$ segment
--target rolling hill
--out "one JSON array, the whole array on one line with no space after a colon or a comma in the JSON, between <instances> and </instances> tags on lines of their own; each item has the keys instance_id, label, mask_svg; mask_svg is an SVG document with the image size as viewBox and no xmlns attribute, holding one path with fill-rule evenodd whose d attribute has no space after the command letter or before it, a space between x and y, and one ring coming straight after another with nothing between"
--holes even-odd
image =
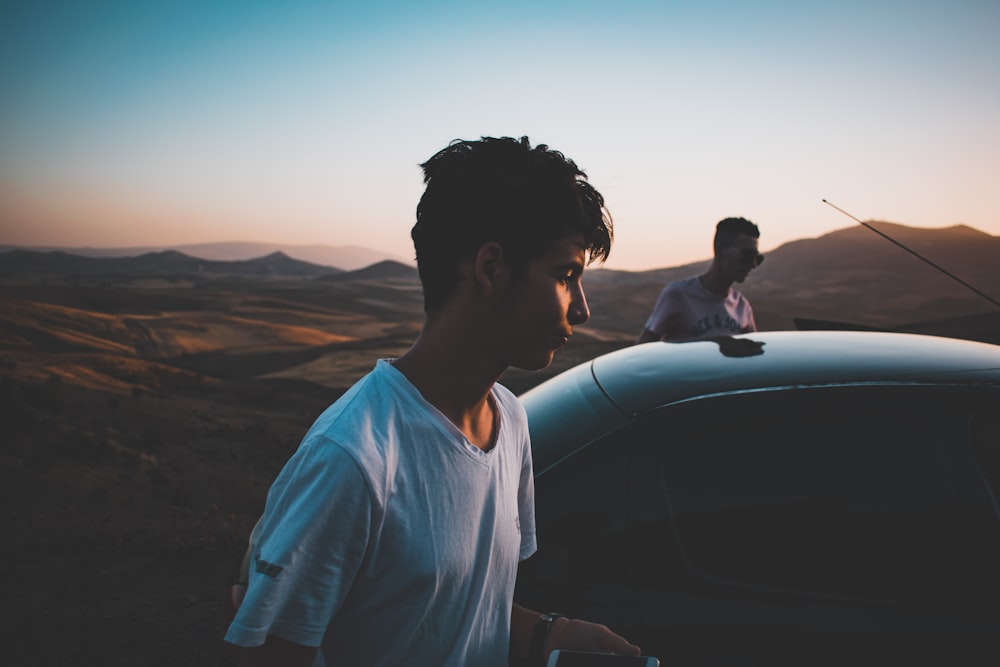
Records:
<instances>
[{"instance_id":1,"label":"rolling hill","mask_svg":"<svg viewBox=\"0 0 1000 667\"><path fill-rule=\"evenodd\" d=\"M0 275L41 277L58 276L68 279L114 278L119 280L132 278L155 277L202 280L210 276L251 276L255 277L278 276L316 276L340 273L341 269L300 261L279 251L246 260L230 261L207 260L172 250L145 253L137 256L111 257L89 257L61 251L39 251L18 249L0 253Z\"/></svg>"},{"instance_id":2,"label":"rolling hill","mask_svg":"<svg viewBox=\"0 0 1000 667\"><path fill-rule=\"evenodd\" d=\"M384 260L391 260L407 263L404 258L395 257L387 253L365 247L350 245L334 246L322 244L301 245L253 242L220 242L216 243L185 244L169 246L153 246L106 248L94 247L30 247L0 246L0 251L19 250L42 252L57 251L84 257L130 257L174 251L199 259L226 262L241 261L278 253L309 263L344 270L356 270Z\"/></svg>"}]
</instances>

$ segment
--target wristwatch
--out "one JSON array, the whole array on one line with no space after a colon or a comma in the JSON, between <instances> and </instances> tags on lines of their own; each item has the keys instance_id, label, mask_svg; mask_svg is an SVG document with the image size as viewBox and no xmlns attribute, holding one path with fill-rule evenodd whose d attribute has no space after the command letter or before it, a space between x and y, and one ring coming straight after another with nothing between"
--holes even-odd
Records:
<instances>
[{"instance_id":1,"label":"wristwatch","mask_svg":"<svg viewBox=\"0 0 1000 667\"><path fill-rule=\"evenodd\" d=\"M544 662L545 656L543 655L544 643L554 623L557 618L565 618L565 615L557 613L543 613L535 624L530 638L529 655Z\"/></svg>"}]
</instances>

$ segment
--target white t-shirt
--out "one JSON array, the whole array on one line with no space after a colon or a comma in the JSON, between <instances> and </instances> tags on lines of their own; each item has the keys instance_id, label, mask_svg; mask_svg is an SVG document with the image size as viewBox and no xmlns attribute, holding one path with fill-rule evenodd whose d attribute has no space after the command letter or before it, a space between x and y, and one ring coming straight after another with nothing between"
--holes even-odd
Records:
<instances>
[{"instance_id":1,"label":"white t-shirt","mask_svg":"<svg viewBox=\"0 0 1000 667\"><path fill-rule=\"evenodd\" d=\"M248 590L225 639L243 646L260 645L269 633L306 646L320 646L317 665L403 665L506 666L514 582L518 563L535 552L534 495L527 417L515 396L496 384L491 394L500 416L495 446L486 452L476 447L385 359L320 416L275 481L269 493L251 564Z\"/></svg>"},{"instance_id":2,"label":"white t-shirt","mask_svg":"<svg viewBox=\"0 0 1000 667\"><path fill-rule=\"evenodd\" d=\"M726 297L722 298L708 291L697 276L670 283L663 289L645 325L646 329L659 335L662 340L696 340L756 331L753 311L748 300L737 290L730 288Z\"/></svg>"}]
</instances>

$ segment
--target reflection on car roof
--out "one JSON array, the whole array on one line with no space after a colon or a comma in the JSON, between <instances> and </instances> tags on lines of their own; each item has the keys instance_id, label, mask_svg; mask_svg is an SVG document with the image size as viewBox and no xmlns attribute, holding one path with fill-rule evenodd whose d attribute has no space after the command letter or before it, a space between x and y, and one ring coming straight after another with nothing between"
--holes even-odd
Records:
<instances>
[{"instance_id":1,"label":"reflection on car roof","mask_svg":"<svg viewBox=\"0 0 1000 667\"><path fill-rule=\"evenodd\" d=\"M984 343L911 334L860 332L763 332L745 336L765 343L762 355L738 358L722 356L716 343L704 341L687 343L649 343L624 349L598 358L591 363L594 377L611 400L625 413L633 415L657 406L688 398L722 392L793 386L882 381L915 382L1000 382L1000 347Z\"/></svg>"}]
</instances>

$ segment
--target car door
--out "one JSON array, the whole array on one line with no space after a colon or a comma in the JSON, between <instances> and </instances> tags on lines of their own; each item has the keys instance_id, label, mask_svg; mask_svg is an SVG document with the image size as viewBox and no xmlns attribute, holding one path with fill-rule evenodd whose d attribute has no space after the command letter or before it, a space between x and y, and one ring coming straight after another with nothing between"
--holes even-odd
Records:
<instances>
[{"instance_id":1,"label":"car door","mask_svg":"<svg viewBox=\"0 0 1000 667\"><path fill-rule=\"evenodd\" d=\"M959 387L865 386L802 388L711 397L666 407L641 416L632 427L615 435L629 442L628 500L630 547L638 625L625 629L644 650L672 665L1000 665L1000 598L996 490L996 420L1000 413L997 395Z\"/></svg>"},{"instance_id":2,"label":"car door","mask_svg":"<svg viewBox=\"0 0 1000 667\"><path fill-rule=\"evenodd\" d=\"M620 632L638 625L637 609L634 602L629 552L627 506L628 446L620 447L621 441L611 436L581 448L574 454L537 474L535 482L538 552L519 566L515 601L527 607L542 611L555 612L604 624Z\"/></svg>"}]
</instances>

